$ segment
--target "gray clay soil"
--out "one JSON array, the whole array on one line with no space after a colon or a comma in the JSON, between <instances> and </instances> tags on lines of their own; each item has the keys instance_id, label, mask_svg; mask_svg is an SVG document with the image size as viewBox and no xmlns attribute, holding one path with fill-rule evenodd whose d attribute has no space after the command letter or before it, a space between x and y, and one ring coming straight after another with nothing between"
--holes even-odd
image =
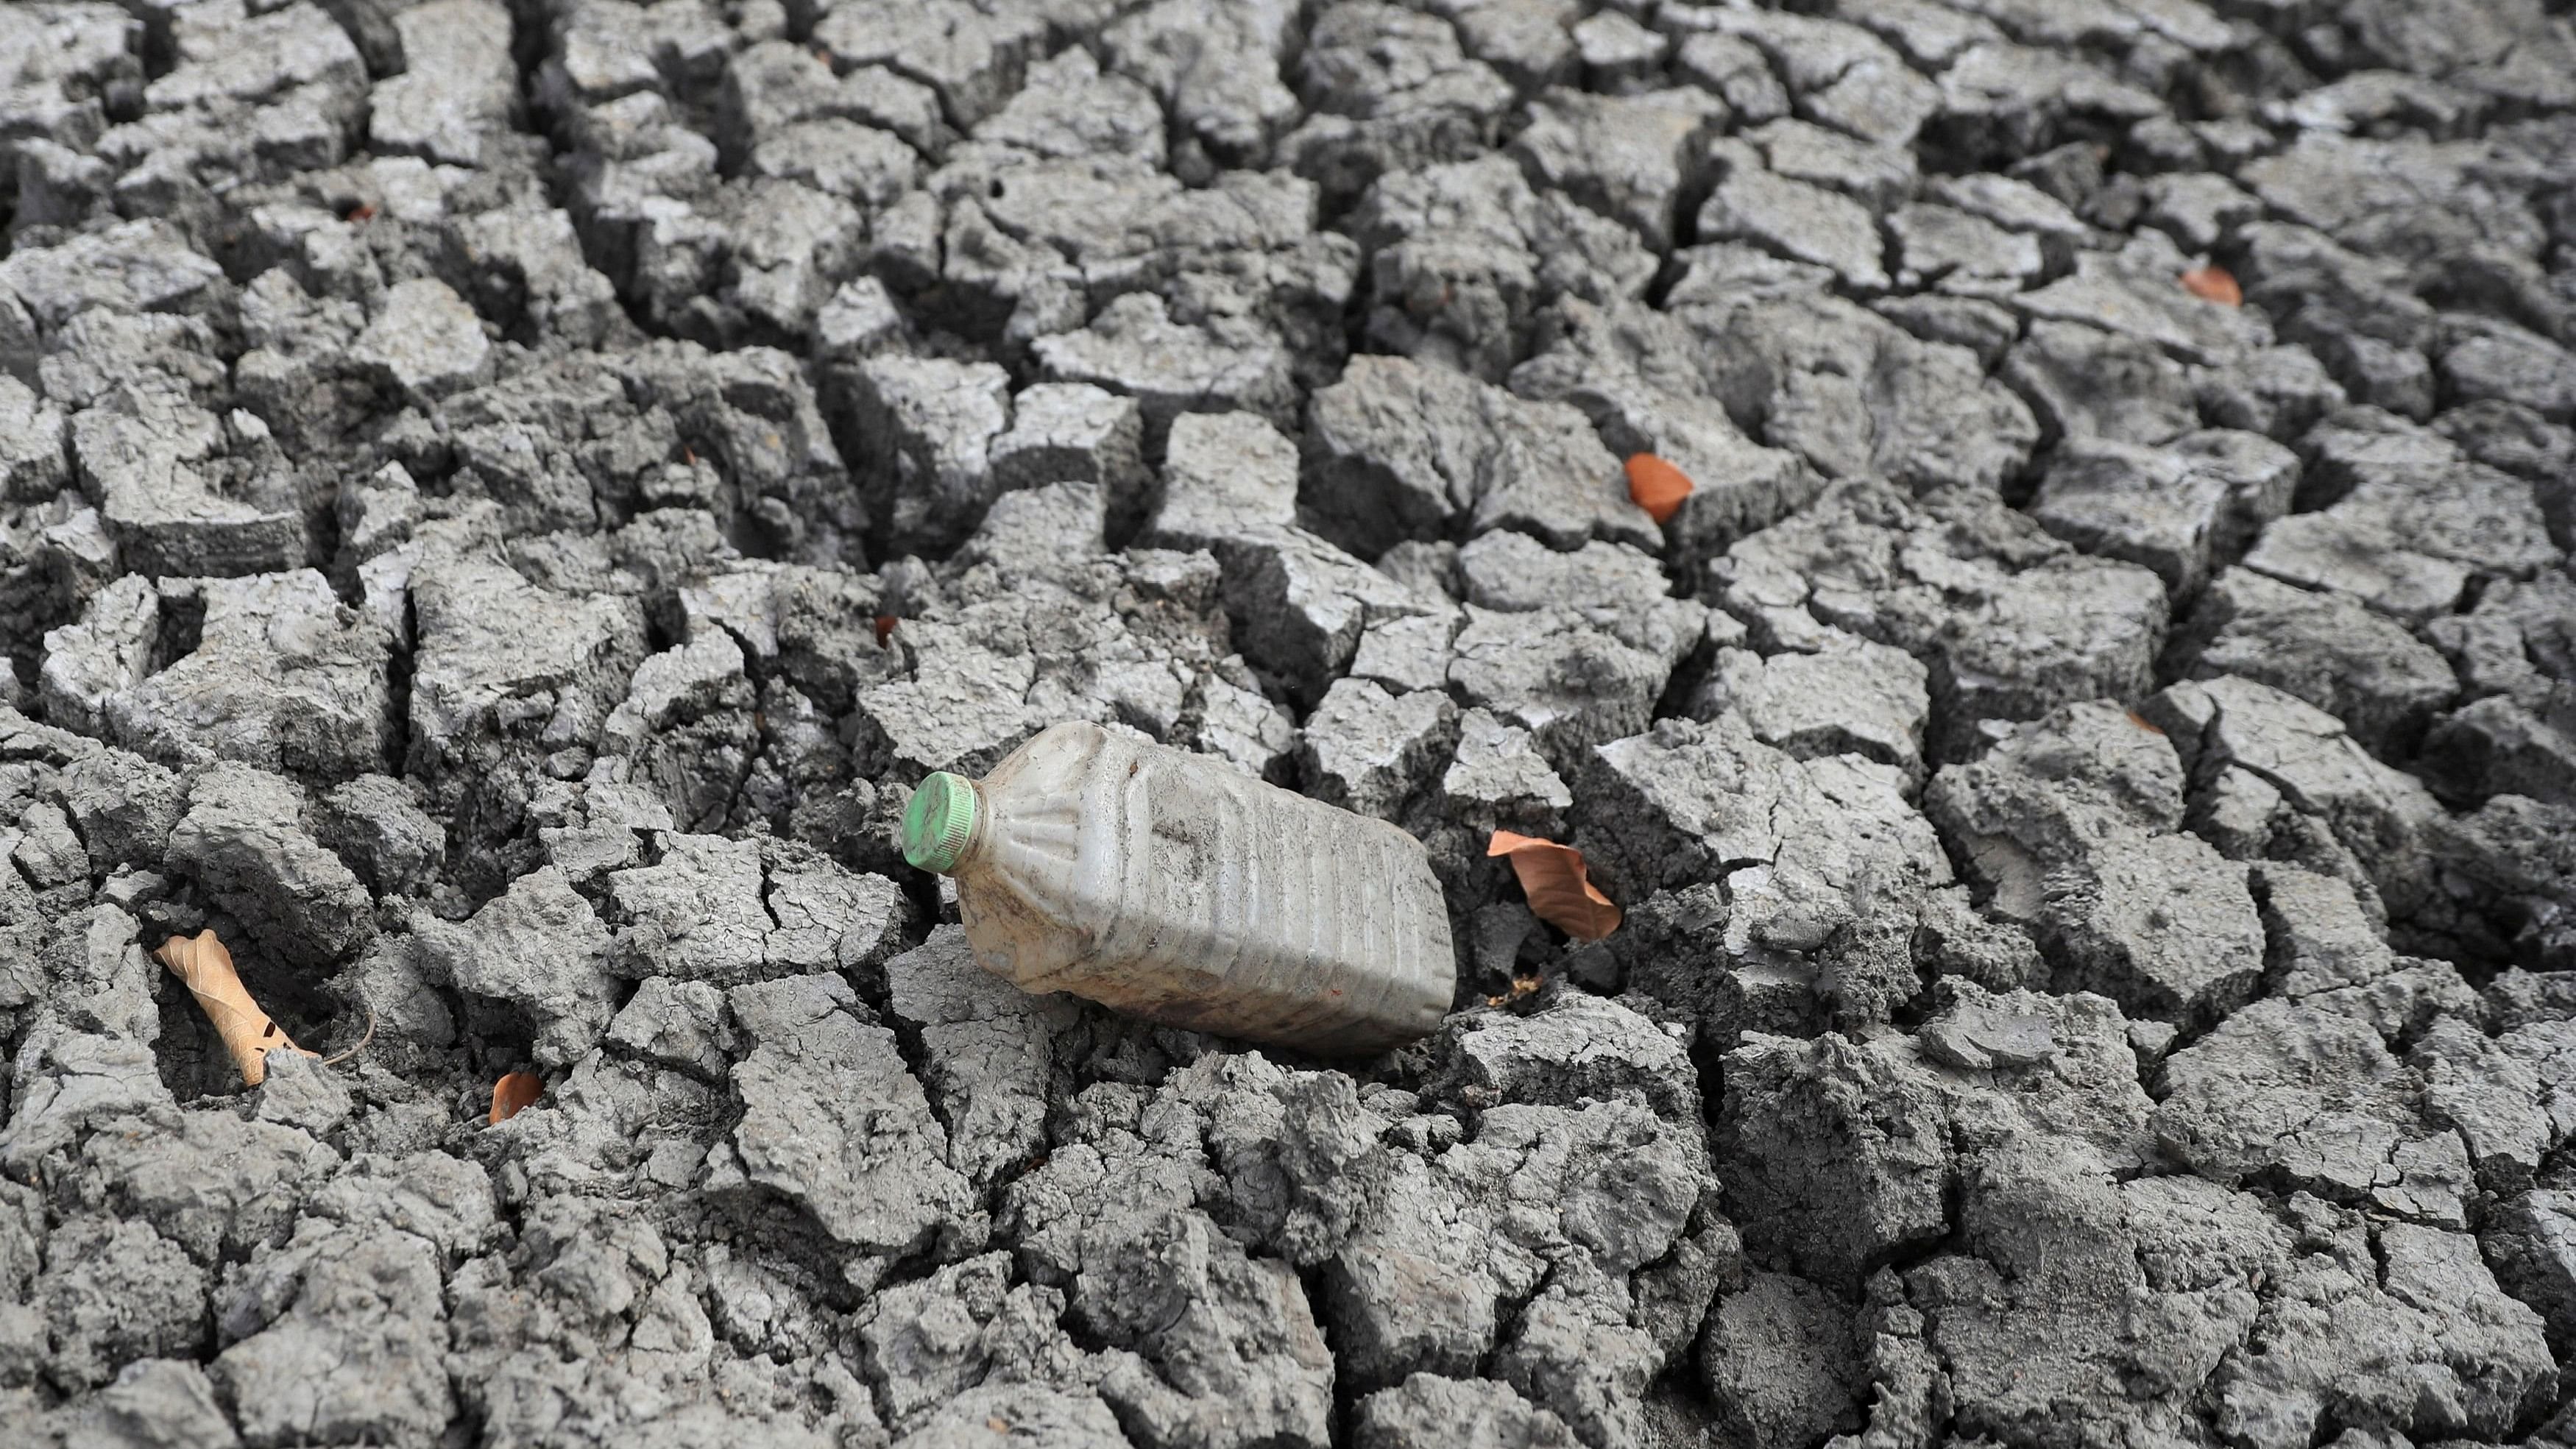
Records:
<instances>
[{"instance_id":1,"label":"gray clay soil","mask_svg":"<svg viewBox=\"0 0 2576 1449\"><path fill-rule=\"evenodd\" d=\"M49 1449L1044 1446L1066 1449L2373 1449L2576 1440L2576 23L2567 0L1413 0L42 0L0 9L0 1039L0 1442ZM1017 993L977 970L936 881L901 865L889 829L925 771L980 772L1046 722L1129 728L1413 829L1445 884L1461 957L1458 1008L1431 1039L1372 1062L1307 1061ZM252 1091L152 947L212 927L286 1031L339 1064L275 1053ZM1536 921L1486 839L1497 826L1578 844L1627 922L1588 946ZM1664 456L1698 486L1662 525L1628 500L1623 459ZM537 1105L487 1127L495 1080L537 1074Z\"/></svg>"}]
</instances>

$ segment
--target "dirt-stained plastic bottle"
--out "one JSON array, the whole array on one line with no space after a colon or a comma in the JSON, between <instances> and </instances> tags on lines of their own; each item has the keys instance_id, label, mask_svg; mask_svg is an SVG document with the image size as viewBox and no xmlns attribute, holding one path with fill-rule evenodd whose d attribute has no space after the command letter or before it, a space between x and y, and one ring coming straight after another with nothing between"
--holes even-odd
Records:
<instances>
[{"instance_id":1,"label":"dirt-stained plastic bottle","mask_svg":"<svg viewBox=\"0 0 2576 1449\"><path fill-rule=\"evenodd\" d=\"M1331 1054L1371 1053L1431 1032L1451 1005L1455 967L1446 909L1423 847L1402 829L1265 784L1218 760L1156 745L1088 723L1066 722L1044 729L978 781L935 772L917 789L903 819L903 851L914 865L954 876L963 928L981 965L1030 992L1066 991L1167 1024Z\"/></svg>"}]
</instances>

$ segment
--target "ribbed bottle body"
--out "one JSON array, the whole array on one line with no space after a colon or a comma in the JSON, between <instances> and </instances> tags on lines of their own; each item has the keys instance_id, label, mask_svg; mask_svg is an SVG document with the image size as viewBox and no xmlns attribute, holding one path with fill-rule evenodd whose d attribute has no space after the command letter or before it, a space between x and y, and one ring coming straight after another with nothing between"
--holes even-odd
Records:
<instances>
[{"instance_id":1,"label":"ribbed bottle body","mask_svg":"<svg viewBox=\"0 0 2576 1449\"><path fill-rule=\"evenodd\" d=\"M1429 1032L1449 1007L1455 967L1444 901L1420 843L1391 823L1355 815L1252 779L1220 761L1135 740L1086 723L1052 726L1003 762L977 787L984 816L971 854L957 872L961 919L982 963L1029 991L1067 991L1168 1024L1331 1053L1373 1051Z\"/></svg>"}]
</instances>

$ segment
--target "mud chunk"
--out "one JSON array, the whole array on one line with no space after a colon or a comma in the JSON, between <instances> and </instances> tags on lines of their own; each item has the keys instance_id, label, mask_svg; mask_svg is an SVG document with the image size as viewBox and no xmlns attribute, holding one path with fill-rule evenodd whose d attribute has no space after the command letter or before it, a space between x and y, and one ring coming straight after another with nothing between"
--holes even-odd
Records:
<instances>
[{"instance_id":1,"label":"mud chunk","mask_svg":"<svg viewBox=\"0 0 2576 1449\"><path fill-rule=\"evenodd\" d=\"M1572 770L1586 750L1644 728L1670 674L1670 656L1647 652L1593 627L1579 613L1561 608L1516 612L1468 608L1466 624L1455 641L1448 677L1467 702L1529 732L1550 764L1561 771Z\"/></svg>"},{"instance_id":2,"label":"mud chunk","mask_svg":"<svg viewBox=\"0 0 2576 1449\"><path fill-rule=\"evenodd\" d=\"M2058 985L2097 991L2119 1001L2133 1015L2185 1022L2213 1021L2253 997L2262 970L2264 935L2246 887L2245 868L2191 835L2119 836L2103 842L2082 864L2053 871L2044 885L2039 921L2042 944L2056 964Z\"/></svg>"},{"instance_id":3,"label":"mud chunk","mask_svg":"<svg viewBox=\"0 0 2576 1449\"><path fill-rule=\"evenodd\" d=\"M1554 1413L1530 1404L1507 1387L1487 1380L1445 1378L1434 1374L1417 1374L1360 1402L1354 1436L1359 1449L1426 1449L1430 1444L1451 1443L1514 1449L1571 1449L1580 1442Z\"/></svg>"},{"instance_id":4,"label":"mud chunk","mask_svg":"<svg viewBox=\"0 0 2576 1449\"><path fill-rule=\"evenodd\" d=\"M2361 1200L2399 1184L2391 1165L2403 1144L2425 1135L2416 1118L2413 1089L2375 1031L2348 1017L2280 1000L2266 1000L2237 1013L2200 1041L2168 1058L2163 1068L2171 1093L2157 1111L2157 1129L2162 1141L2198 1171L2228 1184L2268 1180L2347 1200Z\"/></svg>"},{"instance_id":5,"label":"mud chunk","mask_svg":"<svg viewBox=\"0 0 2576 1449\"><path fill-rule=\"evenodd\" d=\"M213 756L327 781L384 767L392 740L391 642L376 621L339 601L320 574L303 569L293 573L202 581L192 598L176 589L164 590L165 608L199 617L195 650L102 701L108 730L120 744L171 764L188 764Z\"/></svg>"},{"instance_id":6,"label":"mud chunk","mask_svg":"<svg viewBox=\"0 0 2576 1449\"><path fill-rule=\"evenodd\" d=\"M1470 708L1460 714L1457 750L1438 783L1439 795L1455 818L1475 832L1506 828L1555 839L1572 796L1561 780L1532 747L1530 733L1483 709Z\"/></svg>"},{"instance_id":7,"label":"mud chunk","mask_svg":"<svg viewBox=\"0 0 2576 1449\"><path fill-rule=\"evenodd\" d=\"M989 444L990 463L999 488L1028 488L1059 480L1098 484L1107 495L1112 535L1123 538L1141 522L1151 483L1142 458L1143 438L1142 414L1136 401L1083 384L1037 384L1012 398L1012 427Z\"/></svg>"},{"instance_id":8,"label":"mud chunk","mask_svg":"<svg viewBox=\"0 0 2576 1449\"><path fill-rule=\"evenodd\" d=\"M882 1411L898 1433L945 1422L957 1427L956 1405L992 1401L991 1417L1007 1426L1002 1430L966 1423L996 1434L1051 1428L1066 1432L1082 1416L1065 1412L1085 1399L1068 1398L1050 1404L1043 1384L1073 1377L1075 1350L1056 1323L1064 1305L1061 1291L1047 1286L1010 1283L1008 1255L993 1252L943 1267L925 1279L894 1286L871 1300L860 1316L860 1334L868 1349ZM1093 1415L1106 1418L1106 1411L1095 1398L1087 1400Z\"/></svg>"},{"instance_id":9,"label":"mud chunk","mask_svg":"<svg viewBox=\"0 0 2576 1449\"><path fill-rule=\"evenodd\" d=\"M1255 412L1282 429L1292 425L1297 411L1289 357L1276 336L1250 319L1221 318L1204 325L1173 319L1161 298L1149 293L1131 293L1111 303L1082 330L1039 339L1033 350L1048 381L1091 384L1136 399L1143 413L1147 453L1158 452L1175 418L1186 412L1241 410Z\"/></svg>"},{"instance_id":10,"label":"mud chunk","mask_svg":"<svg viewBox=\"0 0 2576 1449\"><path fill-rule=\"evenodd\" d=\"M2203 679L2233 674L2283 689L2340 718L2357 741L2384 758L2401 758L2459 686L2453 672L2436 651L2393 622L2342 595L2309 593L2240 568L2223 573L2179 630L2173 648L2191 660L2190 674Z\"/></svg>"},{"instance_id":11,"label":"mud chunk","mask_svg":"<svg viewBox=\"0 0 2576 1449\"><path fill-rule=\"evenodd\" d=\"M821 969L853 969L873 965L894 950L911 909L892 882L880 876L851 874L803 847L689 834L664 834L656 862L611 872L606 883L607 911L616 928L609 969L634 979L656 976L708 981L723 987Z\"/></svg>"},{"instance_id":12,"label":"mud chunk","mask_svg":"<svg viewBox=\"0 0 2576 1449\"><path fill-rule=\"evenodd\" d=\"M618 983L608 968L612 937L584 899L574 893L559 871L549 868L516 880L506 894L485 906L460 927L430 920L415 923L414 948L425 974L473 997L487 998L495 1017L481 1024L488 1030L535 1028L530 1052L541 1066L567 1068L589 1052L607 1028L618 997Z\"/></svg>"},{"instance_id":13,"label":"mud chunk","mask_svg":"<svg viewBox=\"0 0 2576 1449\"><path fill-rule=\"evenodd\" d=\"M1030 996L977 964L960 927L941 926L922 945L887 960L883 969L891 1012L918 1031L925 1056L924 1085L948 1127L951 1162L979 1187L1027 1164L1044 1149L1048 1094L1057 1072L1054 1038L1078 1014L1076 1003L1062 997Z\"/></svg>"},{"instance_id":14,"label":"mud chunk","mask_svg":"<svg viewBox=\"0 0 2576 1449\"><path fill-rule=\"evenodd\" d=\"M45 1374L60 1390L73 1393L102 1386L128 1362L193 1353L202 1341L205 1273L177 1246L142 1221L77 1218L62 1223L46 1238L46 1270L34 1281L32 1300L50 1327L52 1346Z\"/></svg>"},{"instance_id":15,"label":"mud chunk","mask_svg":"<svg viewBox=\"0 0 2576 1449\"><path fill-rule=\"evenodd\" d=\"M492 365L490 345L472 308L442 281L423 277L390 288L378 313L353 346L352 359L411 400L425 402L478 385L487 379Z\"/></svg>"},{"instance_id":16,"label":"mud chunk","mask_svg":"<svg viewBox=\"0 0 2576 1449\"><path fill-rule=\"evenodd\" d=\"M1275 1259L1253 1259L1195 1212L1140 1216L1105 1236L1070 1294L1073 1313L1109 1345L1098 1390L1149 1449L1204 1443L1224 1449L1267 1442L1318 1449L1327 1442L1333 1364L1294 1272Z\"/></svg>"},{"instance_id":17,"label":"mud chunk","mask_svg":"<svg viewBox=\"0 0 2576 1449\"><path fill-rule=\"evenodd\" d=\"M518 108L518 75L510 63L511 23L507 9L488 0L436 0L398 13L392 20L403 61L402 73L377 83L370 97L368 133L371 148L381 154L416 154L432 161L471 166L481 163L495 133L506 134Z\"/></svg>"},{"instance_id":18,"label":"mud chunk","mask_svg":"<svg viewBox=\"0 0 2576 1449\"><path fill-rule=\"evenodd\" d=\"M289 780L244 766L219 763L200 775L191 789L189 809L170 835L171 867L196 879L214 900L243 921L256 945L294 966L309 969L330 965L354 953L375 935L374 903L350 868L308 834L300 819L306 803L302 790Z\"/></svg>"},{"instance_id":19,"label":"mud chunk","mask_svg":"<svg viewBox=\"0 0 2576 1449\"><path fill-rule=\"evenodd\" d=\"M143 1359L127 1364L74 1421L73 1442L84 1442L79 1435L98 1435L98 1442L117 1444L202 1444L217 1449L237 1449L240 1440L218 1403L207 1373L192 1361L177 1359Z\"/></svg>"},{"instance_id":20,"label":"mud chunk","mask_svg":"<svg viewBox=\"0 0 2576 1449\"><path fill-rule=\"evenodd\" d=\"M1604 307L1568 296L1539 315L1534 330L1534 356L1511 371L1508 384L1523 397L1568 402L1583 411L1610 452L1623 459L1649 452L1681 469L1694 486L1664 529L1667 556L1684 568L1810 501L1822 485L1814 470L1789 450L1762 446L1746 435L1729 409L1717 374L1690 328L1666 313L1623 300Z\"/></svg>"},{"instance_id":21,"label":"mud chunk","mask_svg":"<svg viewBox=\"0 0 2576 1449\"><path fill-rule=\"evenodd\" d=\"M873 506L895 549L947 549L973 528L996 491L991 453L994 441L1010 424L1008 377L998 366L896 355L866 359L850 374L859 427L876 442L867 463Z\"/></svg>"},{"instance_id":22,"label":"mud chunk","mask_svg":"<svg viewBox=\"0 0 2576 1449\"><path fill-rule=\"evenodd\" d=\"M2565 1344L2576 1331L2576 1212L2563 1191L2533 1190L2504 1201L2480 1242L2502 1285L2518 1299L2542 1313L2553 1346Z\"/></svg>"},{"instance_id":23,"label":"mud chunk","mask_svg":"<svg viewBox=\"0 0 2576 1449\"><path fill-rule=\"evenodd\" d=\"M2002 375L2031 405L2049 435L2081 441L2099 440L2150 446L2168 442L2192 428L2198 420L2194 389L2186 369L2148 342L2073 322L2041 321L2032 324L2028 336L2008 353Z\"/></svg>"},{"instance_id":24,"label":"mud chunk","mask_svg":"<svg viewBox=\"0 0 2576 1449\"><path fill-rule=\"evenodd\" d=\"M1652 91L1634 95L1600 96L1559 89L1542 94L1530 107L1531 119L1511 143L1542 187L1559 190L1636 230L1648 248L1660 253L1672 246L1678 200L1694 178L1700 159L1692 154L1700 132L1723 117L1723 108L1692 90Z\"/></svg>"},{"instance_id":25,"label":"mud chunk","mask_svg":"<svg viewBox=\"0 0 2576 1449\"><path fill-rule=\"evenodd\" d=\"M0 495L16 501L37 501L50 498L70 481L66 414L14 377L0 374L0 426L8 441L0 444Z\"/></svg>"},{"instance_id":26,"label":"mud chunk","mask_svg":"<svg viewBox=\"0 0 2576 1449\"><path fill-rule=\"evenodd\" d=\"M1502 155L1389 174L1375 182L1351 220L1366 255L1375 303L1365 323L1368 338L1383 352L1450 366L1484 381L1499 381L1527 352L1532 318L1549 302L1568 295L1599 304L1642 295L1655 274L1654 259L1635 232L1561 194L1532 188L1518 165Z\"/></svg>"},{"instance_id":27,"label":"mud chunk","mask_svg":"<svg viewBox=\"0 0 2576 1449\"><path fill-rule=\"evenodd\" d=\"M842 977L798 976L734 989L727 997L736 1019L755 1045L730 1076L743 1117L708 1159L705 1190L723 1200L753 1189L777 1196L807 1215L832 1242L874 1257L897 1257L920 1251L940 1239L975 1241L982 1231L966 1180L947 1164L947 1135L896 1048L893 1032L870 1022Z\"/></svg>"},{"instance_id":28,"label":"mud chunk","mask_svg":"<svg viewBox=\"0 0 2576 1449\"><path fill-rule=\"evenodd\" d=\"M1802 760L1850 752L1918 775L1923 771L1922 739L1930 707L1924 666L1902 650L1845 635L1813 653L1784 652L1765 657L1740 649L1721 649L1710 675L1692 702L1693 714L1706 720L1728 710L1742 714L1756 737Z\"/></svg>"},{"instance_id":29,"label":"mud chunk","mask_svg":"<svg viewBox=\"0 0 2576 1449\"><path fill-rule=\"evenodd\" d=\"M2343 1012L2369 1023L2394 1045L2417 1038L2443 1013L2474 1021L2485 1016L2486 1007L2449 963L2399 957L2384 939L2384 924L2373 920L2347 882L2290 864L2267 861L2255 873L2267 938L2266 968L2274 994Z\"/></svg>"},{"instance_id":30,"label":"mud chunk","mask_svg":"<svg viewBox=\"0 0 2576 1449\"><path fill-rule=\"evenodd\" d=\"M2184 754L2196 778L2213 782L2197 794L2198 809L2220 810L2218 792L2259 782L2272 792L2270 811L2315 822L2376 885L2392 915L2404 915L2423 899L2424 884L2414 868L2439 808L2421 782L2372 758L2335 718L2269 686L2231 676L2176 686L2149 700L2140 713L2161 726ZM2245 772L2242 779L2224 771L2230 766Z\"/></svg>"},{"instance_id":31,"label":"mud chunk","mask_svg":"<svg viewBox=\"0 0 2576 1449\"><path fill-rule=\"evenodd\" d=\"M2329 1252L2300 1255L2289 1272L2294 1301L2333 1305L2330 1313L2292 1331L2299 1352L2263 1366L2237 1365L2218 1376L2219 1421L2259 1444L2288 1444L2296 1434L2314 1432L2328 1395L2353 1406L2354 1418L2397 1432L2439 1433L2454 1425L2473 1433L2511 1420L2547 1397L2546 1347L2538 1314L2500 1292L2469 1235L2405 1223L2365 1228L2354 1211L2321 1208L2302 1213L2303 1238L2332 1245ZM2441 1386L2436 1409L2416 1396L2368 1387L2388 1383L2386 1365L2403 1365L2407 1376ZM2256 1332L2288 1328L2280 1300L2273 1300L2257 1320ZM2390 1265L2383 1287L2370 1266L2381 1253Z\"/></svg>"},{"instance_id":32,"label":"mud chunk","mask_svg":"<svg viewBox=\"0 0 2576 1449\"><path fill-rule=\"evenodd\" d=\"M1720 372L1716 389L1767 444L1797 452L1829 480L1875 474L1920 494L1953 483L1993 489L2021 469L2043 432L2028 403L1986 371L1967 347L1921 341L1886 319L1841 298L1809 292L1721 305L1719 300L1741 296L1735 287L1720 286L1711 302L1701 303L1679 287L1673 308L1713 347ZM1848 199L1820 192L1856 209Z\"/></svg>"},{"instance_id":33,"label":"mud chunk","mask_svg":"<svg viewBox=\"0 0 2576 1449\"><path fill-rule=\"evenodd\" d=\"M1470 159L1488 147L1512 96L1511 87L1489 67L1462 54L1454 29L1440 16L1371 3L1335 5L1315 23L1297 67L1301 90L1314 114L1282 143L1282 152L1301 174L1316 178L1334 203L1353 199L1382 172Z\"/></svg>"},{"instance_id":34,"label":"mud chunk","mask_svg":"<svg viewBox=\"0 0 2576 1449\"><path fill-rule=\"evenodd\" d=\"M2263 527L2288 509L2298 474L2296 458L2288 450L2254 435L2213 430L2185 435L2166 448L2153 449L2102 441L2070 445L2050 469L2032 511L2044 528L2088 550L2153 568L2177 598L2196 593L2215 566L2240 554Z\"/></svg>"},{"instance_id":35,"label":"mud chunk","mask_svg":"<svg viewBox=\"0 0 2576 1449\"><path fill-rule=\"evenodd\" d=\"M1320 798L1363 813L1392 819L1407 800L1427 784L1430 774L1448 752L1456 731L1456 708L1443 693L1425 691L1390 696L1382 687L1364 680L1346 679L1335 682L1304 726L1300 750L1308 786Z\"/></svg>"},{"instance_id":36,"label":"mud chunk","mask_svg":"<svg viewBox=\"0 0 2576 1449\"><path fill-rule=\"evenodd\" d=\"M1860 1375L1849 1314L1829 1294L1804 1280L1782 1273L1751 1273L1742 1291L1721 1295L1701 1352L1700 1369L1727 1420L1754 1439L1814 1438L1855 1421Z\"/></svg>"},{"instance_id":37,"label":"mud chunk","mask_svg":"<svg viewBox=\"0 0 2576 1449\"><path fill-rule=\"evenodd\" d=\"M441 805L459 807L458 828L467 835L512 828L530 789L529 776L548 769L587 769L587 754L645 652L643 612L633 599L536 586L496 560L471 556L424 559L409 583L417 627L406 768L422 778Z\"/></svg>"},{"instance_id":38,"label":"mud chunk","mask_svg":"<svg viewBox=\"0 0 2576 1449\"><path fill-rule=\"evenodd\" d=\"M1850 288L1881 291L1891 285L1876 220L1863 205L1835 192L1777 174L1760 163L1747 146L1721 155L1720 164L1728 168L1697 215L1697 233L1704 238L1747 242L1790 259L1827 267Z\"/></svg>"},{"instance_id":39,"label":"mud chunk","mask_svg":"<svg viewBox=\"0 0 2576 1449\"><path fill-rule=\"evenodd\" d=\"M1004 11L992 14L964 4L929 6L918 10L888 3L837 4L816 31L816 40L829 50L838 69L883 63L934 88L952 125L969 128L996 110L1020 87L1026 68L1044 44L1045 27L1034 12Z\"/></svg>"},{"instance_id":40,"label":"mud chunk","mask_svg":"<svg viewBox=\"0 0 2576 1449\"><path fill-rule=\"evenodd\" d=\"M1306 444L1309 461L1298 499L1321 532L1373 556L1394 540L1456 538L1498 527L1529 531L1558 549L1572 549L1595 537L1657 547L1661 532L1628 497L1619 462L1602 447L1582 414L1566 404L1530 402L1449 371L1400 358L1357 357L1337 383L1318 392L1310 414Z\"/></svg>"}]
</instances>

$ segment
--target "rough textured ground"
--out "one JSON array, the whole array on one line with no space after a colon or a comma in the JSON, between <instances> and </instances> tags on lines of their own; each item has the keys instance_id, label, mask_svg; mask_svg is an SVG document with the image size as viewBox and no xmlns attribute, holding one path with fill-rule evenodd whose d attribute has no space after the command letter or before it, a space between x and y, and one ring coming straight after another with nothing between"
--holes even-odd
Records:
<instances>
[{"instance_id":1,"label":"rough textured ground","mask_svg":"<svg viewBox=\"0 0 2576 1449\"><path fill-rule=\"evenodd\" d=\"M1793 11L1620 0L46 0L0 11L0 909L0 1439L43 1446L980 1446L1164 1449L2343 1446L2576 1440L2576 123L2576 35L2565 0L1802 0ZM1110 721L1409 826L1431 847L1461 942L1461 1006L1435 1038L1372 1063L1303 1062L1016 993L976 970L934 882L899 865L887 827L924 771L977 771L1058 718ZM345 1064L283 1055L249 1092L151 946L211 925L288 1032ZM1534 920L1484 840L1498 826L1579 844L1628 922L1580 948ZM1699 484L1661 527L1626 499L1620 460L1651 449ZM540 1075L537 1105L487 1128L497 1077Z\"/></svg>"}]
</instances>

